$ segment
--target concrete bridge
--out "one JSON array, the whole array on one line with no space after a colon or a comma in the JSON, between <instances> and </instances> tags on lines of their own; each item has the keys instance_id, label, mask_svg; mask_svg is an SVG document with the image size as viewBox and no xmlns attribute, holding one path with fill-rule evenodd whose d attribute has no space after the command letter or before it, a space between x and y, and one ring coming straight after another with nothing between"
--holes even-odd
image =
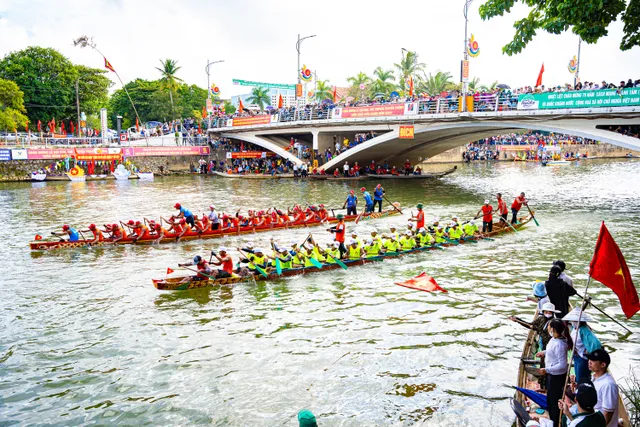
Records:
<instances>
[{"instance_id":1,"label":"concrete bridge","mask_svg":"<svg viewBox=\"0 0 640 427\"><path fill-rule=\"evenodd\" d=\"M299 164L301 160L284 148L289 146L291 137L322 154L327 148L334 149L334 140L341 141L346 137L353 140L355 134L374 131L375 137L347 150L321 166L327 171L343 165L345 161L367 164L374 160L378 163L388 161L390 165L400 166L407 158L414 164L425 159L470 142L496 135L536 130L579 136L615 145L636 151L640 151L640 140L601 128L608 126L640 125L640 105L591 108L520 110L514 107L497 109L497 104L491 111L462 112L442 112L437 104L435 112L416 108L416 114L391 115L379 117L344 117L346 108L331 117L311 113L293 120L284 120L276 115L270 118L268 123L259 124L242 121L240 125L226 124L222 127L208 129L210 134L255 144ZM401 126L403 135L413 133L413 139L401 139Z\"/></svg>"}]
</instances>

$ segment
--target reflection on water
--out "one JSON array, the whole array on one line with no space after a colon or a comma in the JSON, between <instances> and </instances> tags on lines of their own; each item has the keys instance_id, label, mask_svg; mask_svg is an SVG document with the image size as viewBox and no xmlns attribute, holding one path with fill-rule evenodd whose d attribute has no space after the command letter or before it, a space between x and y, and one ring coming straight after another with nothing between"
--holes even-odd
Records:
<instances>
[{"instance_id":1,"label":"reflection on water","mask_svg":"<svg viewBox=\"0 0 640 427\"><path fill-rule=\"evenodd\" d=\"M634 277L640 272L636 225L640 222L640 200L637 196L640 162L624 161L585 161L563 168L511 163L466 165L440 181L384 181L388 198L408 208L405 216L361 223L354 227L363 236L375 228L383 233L391 223L404 229L411 207L422 201L428 216L470 218L485 199L500 191L510 196L525 190L541 224L497 239L322 274L309 274L269 283L245 284L180 292L161 292L152 287L151 278L163 277L167 269L220 245L234 248L249 240L265 245L271 235L282 244L303 239L310 230L321 243L331 238L321 229L283 230L270 233L158 246L128 246L31 253L26 244L36 233L44 236L64 222L82 227L133 218L169 216L176 201L200 213L212 202L225 211L320 202L334 208L342 206L350 186L372 186L375 181L348 182L245 181L196 176L159 178L152 182L26 183L0 185L2 256L0 291L0 365L3 422L22 424L47 423L61 425L99 424L128 425L144 422L163 425L295 425L295 415L300 408L311 408L323 425L410 425L421 421L428 425L511 425L513 418L507 399L512 395L525 329L505 319L510 315L530 316L532 305L525 301L532 281L544 278L553 259L564 259L577 285L583 287L600 221L604 219L626 256ZM613 351L613 371L618 378L639 361L640 353L636 340L595 311L594 333ZM426 270L451 294L422 293L393 285L394 281L417 275ZM624 321L615 294L596 283L592 288L596 303L637 332L640 320Z\"/></svg>"}]
</instances>

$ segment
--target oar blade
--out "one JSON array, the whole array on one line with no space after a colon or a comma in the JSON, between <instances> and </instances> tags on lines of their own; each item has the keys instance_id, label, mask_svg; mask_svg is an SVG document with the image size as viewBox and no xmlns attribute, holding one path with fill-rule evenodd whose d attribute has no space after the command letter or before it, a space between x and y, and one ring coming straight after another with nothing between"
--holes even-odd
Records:
<instances>
[{"instance_id":1,"label":"oar blade","mask_svg":"<svg viewBox=\"0 0 640 427\"><path fill-rule=\"evenodd\" d=\"M278 275L281 275L282 273L282 266L280 261L277 257L275 260L276 267L276 271Z\"/></svg>"}]
</instances>

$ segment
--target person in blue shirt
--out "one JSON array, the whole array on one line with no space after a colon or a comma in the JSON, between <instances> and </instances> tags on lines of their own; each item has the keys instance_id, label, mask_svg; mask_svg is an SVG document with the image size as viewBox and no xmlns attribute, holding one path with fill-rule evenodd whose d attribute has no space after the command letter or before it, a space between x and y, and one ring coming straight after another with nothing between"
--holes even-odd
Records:
<instances>
[{"instance_id":1,"label":"person in blue shirt","mask_svg":"<svg viewBox=\"0 0 640 427\"><path fill-rule=\"evenodd\" d=\"M382 212L382 205L383 195L385 194L385 190L379 183L374 190L373 209L372 211L375 210L375 206L378 205L379 212Z\"/></svg>"},{"instance_id":2,"label":"person in blue shirt","mask_svg":"<svg viewBox=\"0 0 640 427\"><path fill-rule=\"evenodd\" d=\"M361 187L361 191L363 194L365 200L366 206L366 213L370 213L373 212L374 206L373 200L369 192L367 192L365 187Z\"/></svg>"},{"instance_id":3,"label":"person in blue shirt","mask_svg":"<svg viewBox=\"0 0 640 427\"><path fill-rule=\"evenodd\" d=\"M176 203L174 207L174 208L179 210L179 214L175 217L178 218L184 218L187 224L189 224L191 227L195 227L195 224L194 217L191 211L183 207L178 203Z\"/></svg>"},{"instance_id":4,"label":"person in blue shirt","mask_svg":"<svg viewBox=\"0 0 640 427\"><path fill-rule=\"evenodd\" d=\"M74 228L67 225L63 225L61 233L52 232L51 234L60 237L67 235L68 235L68 241L71 242L75 242L79 241L80 237L79 232ZM65 239L61 239L62 242Z\"/></svg>"},{"instance_id":5,"label":"person in blue shirt","mask_svg":"<svg viewBox=\"0 0 640 427\"><path fill-rule=\"evenodd\" d=\"M350 192L343 206L343 210L346 206L347 211L347 215L355 215L358 213L356 212L357 206L357 196L355 196L355 194L354 190L350 190Z\"/></svg>"}]
</instances>

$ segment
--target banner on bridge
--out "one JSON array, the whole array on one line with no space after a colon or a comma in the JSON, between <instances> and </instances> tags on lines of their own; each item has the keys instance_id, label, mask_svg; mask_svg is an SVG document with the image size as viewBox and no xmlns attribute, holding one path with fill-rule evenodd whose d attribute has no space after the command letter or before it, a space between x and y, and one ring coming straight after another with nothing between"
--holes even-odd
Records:
<instances>
[{"instance_id":1,"label":"banner on bridge","mask_svg":"<svg viewBox=\"0 0 640 427\"><path fill-rule=\"evenodd\" d=\"M139 157L162 156L201 156L210 154L210 147L206 146L165 146L167 147L159 146L152 146L148 147L128 147L122 149L122 155L125 157Z\"/></svg>"},{"instance_id":2,"label":"banner on bridge","mask_svg":"<svg viewBox=\"0 0 640 427\"><path fill-rule=\"evenodd\" d=\"M226 159L235 159L256 158L261 158L274 157L277 155L271 152L249 151L242 152L226 152Z\"/></svg>"},{"instance_id":3,"label":"banner on bridge","mask_svg":"<svg viewBox=\"0 0 640 427\"><path fill-rule=\"evenodd\" d=\"M257 125L267 124L271 123L271 117L273 116L267 115L257 115L259 116L238 117L232 118L232 127L240 126Z\"/></svg>"},{"instance_id":4,"label":"banner on bridge","mask_svg":"<svg viewBox=\"0 0 640 427\"><path fill-rule=\"evenodd\" d=\"M11 152L11 150L9 149L0 149L0 161L8 161L12 159Z\"/></svg>"},{"instance_id":5,"label":"banner on bridge","mask_svg":"<svg viewBox=\"0 0 640 427\"><path fill-rule=\"evenodd\" d=\"M413 103L391 104L384 104L367 106L353 107L333 108L332 118L337 119L374 117L399 116L413 115L417 114L418 106L414 101Z\"/></svg>"},{"instance_id":6,"label":"banner on bridge","mask_svg":"<svg viewBox=\"0 0 640 427\"><path fill-rule=\"evenodd\" d=\"M53 149L42 148L38 149L26 149L28 160L56 160L78 156L78 160L117 160L121 154L121 148L73 148Z\"/></svg>"},{"instance_id":7,"label":"banner on bridge","mask_svg":"<svg viewBox=\"0 0 640 427\"><path fill-rule=\"evenodd\" d=\"M640 88L630 88L619 90L592 90L561 92L554 92L535 94L527 94L519 95L517 108L520 110L537 110L560 109L594 108L609 107L635 106L640 105Z\"/></svg>"}]
</instances>

